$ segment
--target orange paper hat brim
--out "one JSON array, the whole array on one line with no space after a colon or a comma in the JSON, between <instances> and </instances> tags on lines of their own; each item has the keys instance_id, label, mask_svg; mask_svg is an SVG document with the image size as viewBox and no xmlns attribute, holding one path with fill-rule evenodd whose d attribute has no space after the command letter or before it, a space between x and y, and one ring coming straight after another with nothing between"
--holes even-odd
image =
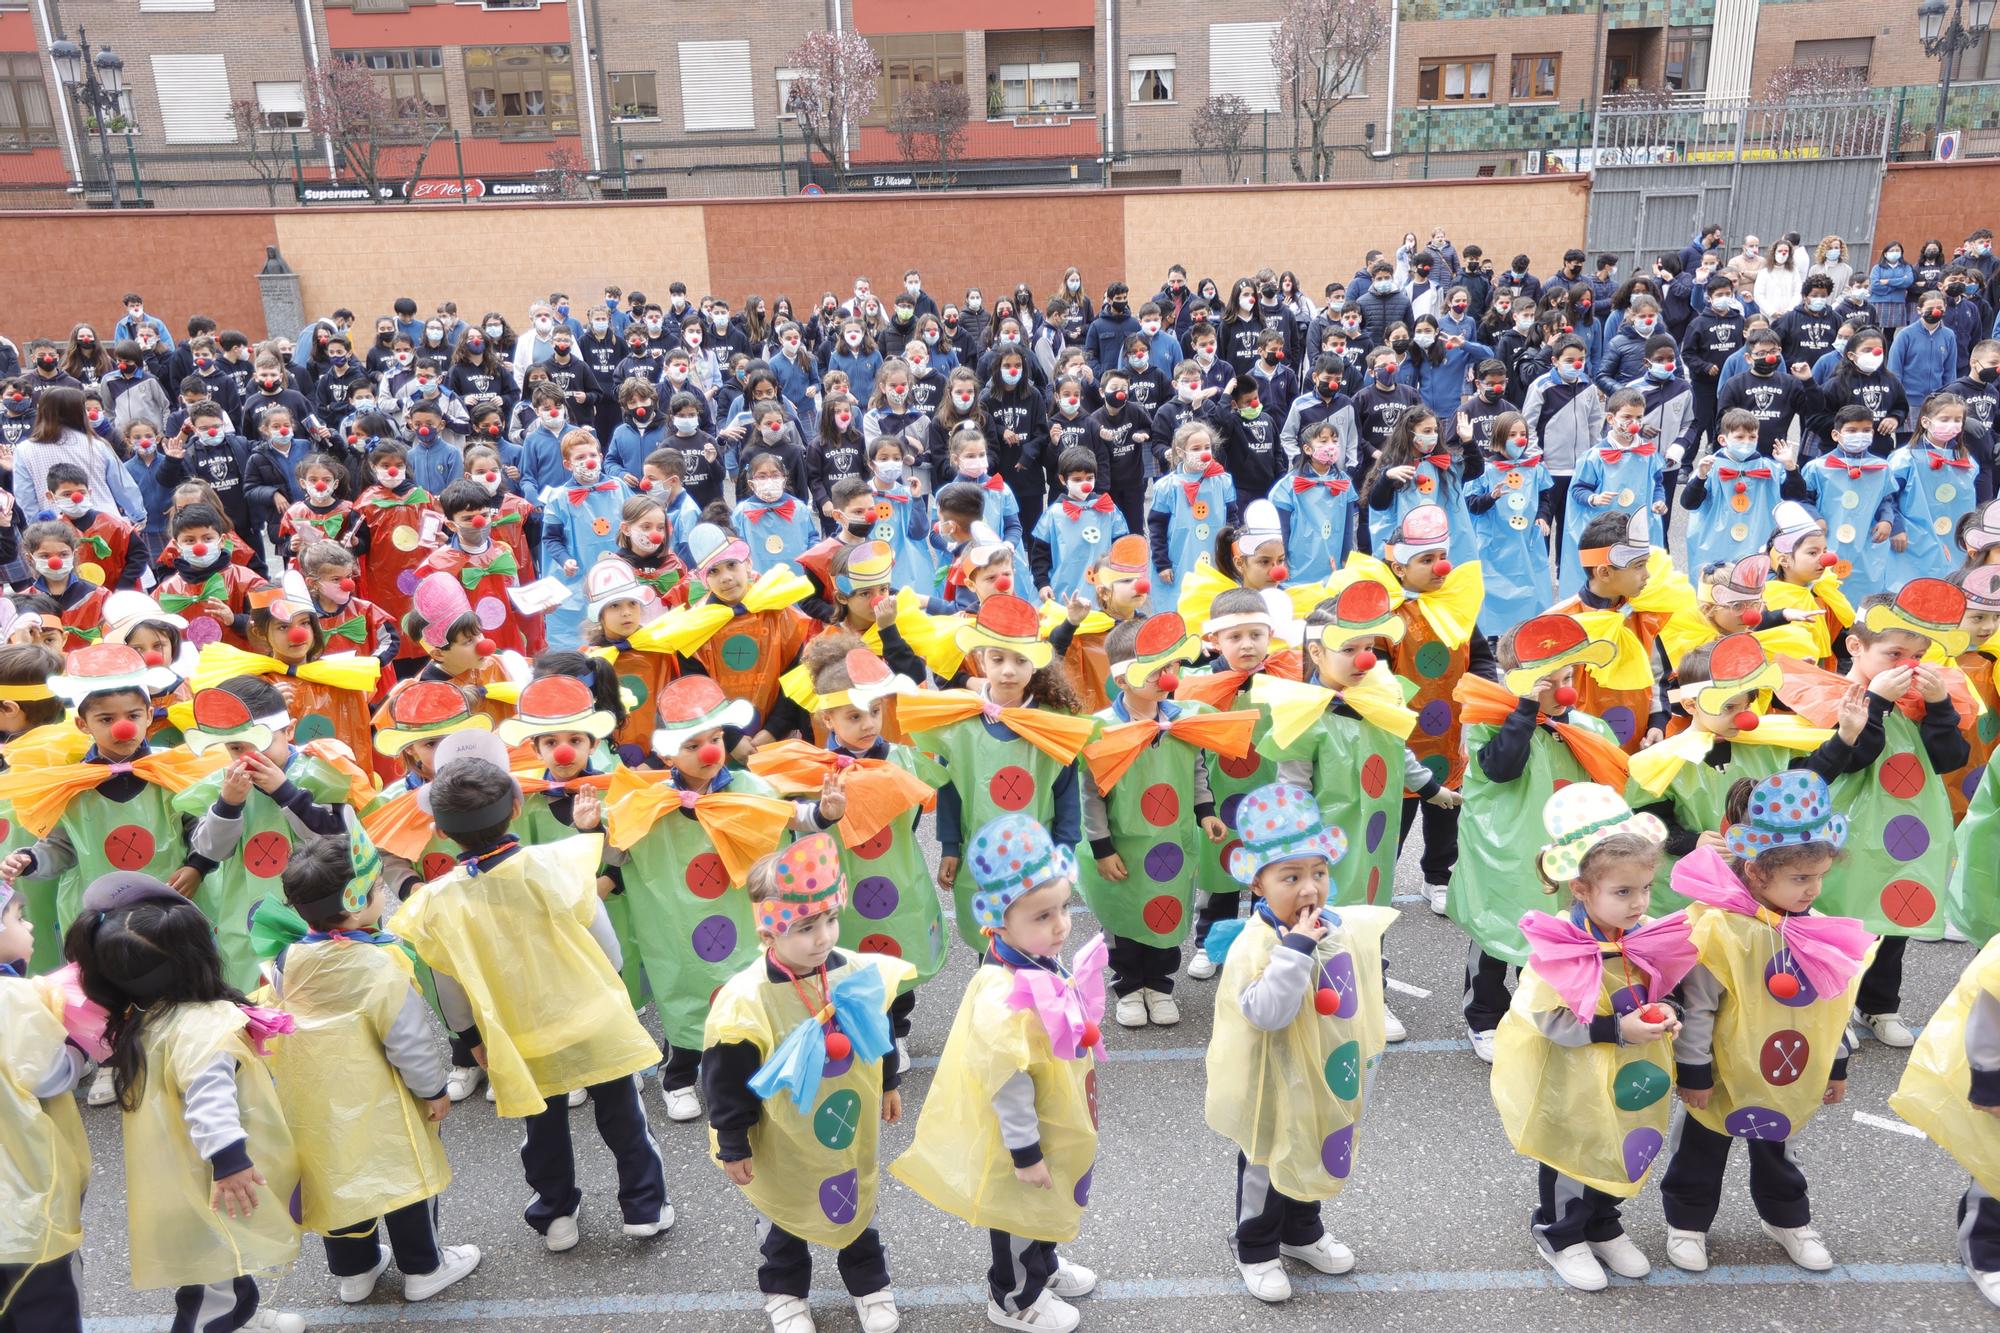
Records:
<instances>
[{"instance_id":1,"label":"orange paper hat brim","mask_svg":"<svg viewBox=\"0 0 2000 1333\"><path fill-rule=\"evenodd\" d=\"M1624 791L1629 775L1629 758L1615 743L1583 727L1546 719L1593 781L1620 791ZM1453 691L1453 698L1462 705L1461 720L1464 724L1501 725L1518 706L1519 698L1507 689L1484 678L1468 674L1460 678Z\"/></svg>"},{"instance_id":2,"label":"orange paper hat brim","mask_svg":"<svg viewBox=\"0 0 2000 1333\"><path fill-rule=\"evenodd\" d=\"M843 843L850 848L864 844L912 808L932 808L936 792L916 775L886 760L861 759L848 766L843 787L848 805L838 825ZM838 770L832 752L804 741L790 740L763 747L751 755L749 768L782 792L797 794L818 793L827 775Z\"/></svg>"}]
</instances>

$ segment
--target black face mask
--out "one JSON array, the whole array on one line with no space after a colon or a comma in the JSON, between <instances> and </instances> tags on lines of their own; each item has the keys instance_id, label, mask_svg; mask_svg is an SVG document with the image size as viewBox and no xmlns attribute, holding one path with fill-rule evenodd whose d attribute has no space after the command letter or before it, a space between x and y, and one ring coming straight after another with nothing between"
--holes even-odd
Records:
<instances>
[{"instance_id":1,"label":"black face mask","mask_svg":"<svg viewBox=\"0 0 2000 1333\"><path fill-rule=\"evenodd\" d=\"M395 335L393 331L388 332L378 332L376 340L378 345L386 348L392 345Z\"/></svg>"},{"instance_id":2,"label":"black face mask","mask_svg":"<svg viewBox=\"0 0 2000 1333\"><path fill-rule=\"evenodd\" d=\"M2000 379L2000 367L1989 367L1978 368L1974 373L1975 380L1983 384L1991 384Z\"/></svg>"},{"instance_id":3,"label":"black face mask","mask_svg":"<svg viewBox=\"0 0 2000 1333\"><path fill-rule=\"evenodd\" d=\"M855 521L851 520L843 524L848 535L858 538L866 538L873 531L875 524L873 519Z\"/></svg>"}]
</instances>

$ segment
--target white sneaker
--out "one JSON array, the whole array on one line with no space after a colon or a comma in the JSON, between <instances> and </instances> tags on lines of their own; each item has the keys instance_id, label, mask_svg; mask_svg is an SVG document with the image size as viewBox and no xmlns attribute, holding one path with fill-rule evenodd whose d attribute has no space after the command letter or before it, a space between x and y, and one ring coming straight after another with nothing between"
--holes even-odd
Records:
<instances>
[{"instance_id":1,"label":"white sneaker","mask_svg":"<svg viewBox=\"0 0 2000 1333\"><path fill-rule=\"evenodd\" d=\"M897 1073L900 1075L908 1070L910 1066L910 1060L907 1039L903 1038L895 1038L894 1045L897 1062Z\"/></svg>"},{"instance_id":2,"label":"white sneaker","mask_svg":"<svg viewBox=\"0 0 2000 1333\"><path fill-rule=\"evenodd\" d=\"M1408 1038L1407 1030L1402 1022L1385 1004L1383 1011L1384 1040L1389 1043L1398 1043Z\"/></svg>"},{"instance_id":3,"label":"white sneaker","mask_svg":"<svg viewBox=\"0 0 2000 1333\"><path fill-rule=\"evenodd\" d=\"M1217 966L1203 947L1196 950L1191 957L1187 965L1186 972L1190 978L1201 980L1212 978L1217 973Z\"/></svg>"},{"instance_id":4,"label":"white sneaker","mask_svg":"<svg viewBox=\"0 0 2000 1333\"><path fill-rule=\"evenodd\" d=\"M1706 1272L1710 1266L1705 1232L1675 1228L1669 1226L1666 1250L1668 1259L1675 1267L1687 1272Z\"/></svg>"},{"instance_id":5,"label":"white sneaker","mask_svg":"<svg viewBox=\"0 0 2000 1333\"><path fill-rule=\"evenodd\" d=\"M303 1316L293 1313L260 1308L252 1314L240 1327L243 1333L305 1333L308 1326Z\"/></svg>"},{"instance_id":6,"label":"white sneaker","mask_svg":"<svg viewBox=\"0 0 2000 1333\"><path fill-rule=\"evenodd\" d=\"M1608 1280L1602 1267L1587 1243L1580 1242L1555 1252L1537 1243L1536 1251L1568 1286L1583 1291L1600 1291L1608 1285Z\"/></svg>"},{"instance_id":7,"label":"white sneaker","mask_svg":"<svg viewBox=\"0 0 2000 1333\"><path fill-rule=\"evenodd\" d=\"M489 1081L485 1088L484 1095L484 1099L487 1103L492 1104L497 1103L497 1093L495 1088Z\"/></svg>"},{"instance_id":8,"label":"white sneaker","mask_svg":"<svg viewBox=\"0 0 2000 1333\"><path fill-rule=\"evenodd\" d=\"M1145 998L1142 992L1135 991L1119 997L1115 1009L1115 1020L1123 1027L1134 1029L1144 1027L1148 1020Z\"/></svg>"},{"instance_id":9,"label":"white sneaker","mask_svg":"<svg viewBox=\"0 0 2000 1333\"><path fill-rule=\"evenodd\" d=\"M664 1090L663 1098L668 1119L678 1122L687 1122L699 1119L703 1113L697 1091L692 1087Z\"/></svg>"},{"instance_id":10,"label":"white sneaker","mask_svg":"<svg viewBox=\"0 0 2000 1333\"><path fill-rule=\"evenodd\" d=\"M651 1222L637 1223L625 1222L622 1227L623 1234L628 1237L637 1238L648 1238L657 1236L672 1228L676 1220L676 1212L670 1203L664 1205L658 1217Z\"/></svg>"},{"instance_id":11,"label":"white sneaker","mask_svg":"<svg viewBox=\"0 0 2000 1333\"><path fill-rule=\"evenodd\" d=\"M1915 1045L1916 1035L1897 1012L1873 1015L1861 1014L1859 1019L1877 1041L1886 1046L1894 1048L1907 1048Z\"/></svg>"},{"instance_id":12,"label":"white sneaker","mask_svg":"<svg viewBox=\"0 0 2000 1333\"><path fill-rule=\"evenodd\" d=\"M375 1289L379 1278L390 1262L391 1254L389 1248L378 1245L378 1261L367 1273L339 1277L338 1282L338 1298L342 1303L357 1304L367 1300Z\"/></svg>"},{"instance_id":13,"label":"white sneaker","mask_svg":"<svg viewBox=\"0 0 2000 1333\"><path fill-rule=\"evenodd\" d=\"M481 1251L474 1245L460 1245L442 1248L440 1267L431 1273L404 1277L403 1295L405 1302L420 1302L431 1298L469 1275L480 1263Z\"/></svg>"},{"instance_id":14,"label":"white sneaker","mask_svg":"<svg viewBox=\"0 0 2000 1333\"><path fill-rule=\"evenodd\" d=\"M1293 1293L1292 1285L1280 1258L1247 1265L1238 1260L1237 1266L1248 1293L1260 1301L1274 1304L1289 1300Z\"/></svg>"},{"instance_id":15,"label":"white sneaker","mask_svg":"<svg viewBox=\"0 0 2000 1333\"><path fill-rule=\"evenodd\" d=\"M1162 1026L1172 1026L1181 1022L1181 1014L1176 1002L1170 994L1152 990L1142 991L1148 1018L1152 1024Z\"/></svg>"},{"instance_id":16,"label":"white sneaker","mask_svg":"<svg viewBox=\"0 0 2000 1333\"><path fill-rule=\"evenodd\" d=\"M545 1244L548 1251L559 1253L573 1249L579 1242L580 1204L578 1209L570 1215L554 1219L545 1235Z\"/></svg>"},{"instance_id":17,"label":"white sneaker","mask_svg":"<svg viewBox=\"0 0 2000 1333\"><path fill-rule=\"evenodd\" d=\"M1968 1267L1967 1271L1981 1295L1996 1307L2000 1307L2000 1271L1981 1271Z\"/></svg>"},{"instance_id":18,"label":"white sneaker","mask_svg":"<svg viewBox=\"0 0 2000 1333\"><path fill-rule=\"evenodd\" d=\"M808 1304L805 1300L794 1296L772 1295L765 1301L765 1309L774 1333L817 1333L816 1326Z\"/></svg>"},{"instance_id":19,"label":"white sneaker","mask_svg":"<svg viewBox=\"0 0 2000 1333\"><path fill-rule=\"evenodd\" d=\"M569 1108L575 1108L584 1105L589 1099L588 1089L584 1088L578 1088L567 1094L567 1104Z\"/></svg>"},{"instance_id":20,"label":"white sneaker","mask_svg":"<svg viewBox=\"0 0 2000 1333\"><path fill-rule=\"evenodd\" d=\"M114 1071L108 1066L100 1066L93 1077L86 1095L86 1105L90 1107L101 1107L114 1104L117 1100Z\"/></svg>"},{"instance_id":21,"label":"white sneaker","mask_svg":"<svg viewBox=\"0 0 2000 1333\"><path fill-rule=\"evenodd\" d=\"M486 1079L485 1071L476 1065L471 1067L453 1066L450 1070L446 1087L446 1094L451 1103L458 1103L467 1099Z\"/></svg>"},{"instance_id":22,"label":"white sneaker","mask_svg":"<svg viewBox=\"0 0 2000 1333\"><path fill-rule=\"evenodd\" d=\"M1047 1289L1061 1299L1070 1300L1089 1294L1097 1285L1097 1276L1094 1271L1067 1260L1059 1259L1058 1268L1047 1283Z\"/></svg>"},{"instance_id":23,"label":"white sneaker","mask_svg":"<svg viewBox=\"0 0 2000 1333\"><path fill-rule=\"evenodd\" d=\"M1481 1031L1468 1029L1469 1042L1473 1051L1481 1060L1490 1065L1494 1062L1496 1034L1495 1030L1487 1030Z\"/></svg>"},{"instance_id":24,"label":"white sneaker","mask_svg":"<svg viewBox=\"0 0 2000 1333\"><path fill-rule=\"evenodd\" d=\"M1017 1313L1009 1313L989 1298L987 1309L988 1322L998 1327L1034 1333L1070 1333L1080 1324L1080 1313L1046 1288L1032 1305Z\"/></svg>"},{"instance_id":25,"label":"white sneaker","mask_svg":"<svg viewBox=\"0 0 2000 1333\"><path fill-rule=\"evenodd\" d=\"M1968 937L1955 925L1947 921L1942 936L1943 942L1964 943L1970 942Z\"/></svg>"},{"instance_id":26,"label":"white sneaker","mask_svg":"<svg viewBox=\"0 0 2000 1333\"><path fill-rule=\"evenodd\" d=\"M1425 884L1424 893L1431 911L1441 917L1447 915L1448 884Z\"/></svg>"},{"instance_id":27,"label":"white sneaker","mask_svg":"<svg viewBox=\"0 0 2000 1333\"><path fill-rule=\"evenodd\" d=\"M902 1323L892 1290L886 1288L870 1294L853 1298L857 1314L863 1333L896 1333Z\"/></svg>"},{"instance_id":28,"label":"white sneaker","mask_svg":"<svg viewBox=\"0 0 2000 1333\"><path fill-rule=\"evenodd\" d=\"M1592 1254L1605 1266L1619 1276L1635 1280L1647 1277L1651 1271L1651 1264L1645 1255L1627 1235L1621 1234L1605 1242L1587 1242Z\"/></svg>"},{"instance_id":29,"label":"white sneaker","mask_svg":"<svg viewBox=\"0 0 2000 1333\"><path fill-rule=\"evenodd\" d=\"M1822 1272L1830 1270L1834 1265L1834 1260L1817 1230L1809 1225L1795 1228L1782 1228L1760 1221L1763 1231L1783 1247L1794 1264L1810 1271Z\"/></svg>"},{"instance_id":30,"label":"white sneaker","mask_svg":"<svg viewBox=\"0 0 2000 1333\"><path fill-rule=\"evenodd\" d=\"M1337 1275L1352 1271L1356 1259L1350 1248L1335 1240L1329 1235L1323 1234L1318 1240L1307 1246L1280 1245L1280 1256L1302 1262L1324 1274Z\"/></svg>"}]
</instances>

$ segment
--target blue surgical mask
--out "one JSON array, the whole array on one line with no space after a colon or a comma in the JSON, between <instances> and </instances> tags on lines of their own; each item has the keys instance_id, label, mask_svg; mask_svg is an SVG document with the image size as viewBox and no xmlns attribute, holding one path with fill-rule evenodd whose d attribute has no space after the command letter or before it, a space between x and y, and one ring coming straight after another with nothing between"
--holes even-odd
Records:
<instances>
[{"instance_id":1,"label":"blue surgical mask","mask_svg":"<svg viewBox=\"0 0 2000 1333\"><path fill-rule=\"evenodd\" d=\"M1554 368L1559 378L1566 383L1575 383L1581 381L1584 376L1584 367L1580 365L1573 366L1567 363L1557 362Z\"/></svg>"},{"instance_id":2,"label":"blue surgical mask","mask_svg":"<svg viewBox=\"0 0 2000 1333\"><path fill-rule=\"evenodd\" d=\"M1744 461L1756 456L1758 443L1755 439L1747 441L1725 440L1721 447L1721 451L1734 461Z\"/></svg>"},{"instance_id":3,"label":"blue surgical mask","mask_svg":"<svg viewBox=\"0 0 2000 1333\"><path fill-rule=\"evenodd\" d=\"M1807 297L1806 304L1808 309L1815 313L1822 313L1828 308L1829 302L1827 298L1821 296Z\"/></svg>"},{"instance_id":4,"label":"blue surgical mask","mask_svg":"<svg viewBox=\"0 0 2000 1333\"><path fill-rule=\"evenodd\" d=\"M1657 382L1667 382L1673 379L1676 372L1674 366L1648 365L1647 376Z\"/></svg>"},{"instance_id":5,"label":"blue surgical mask","mask_svg":"<svg viewBox=\"0 0 2000 1333\"><path fill-rule=\"evenodd\" d=\"M1839 434L1838 439L1839 448L1844 452L1851 454L1861 454L1868 451L1873 439L1873 433L1865 430L1860 431L1846 431Z\"/></svg>"}]
</instances>

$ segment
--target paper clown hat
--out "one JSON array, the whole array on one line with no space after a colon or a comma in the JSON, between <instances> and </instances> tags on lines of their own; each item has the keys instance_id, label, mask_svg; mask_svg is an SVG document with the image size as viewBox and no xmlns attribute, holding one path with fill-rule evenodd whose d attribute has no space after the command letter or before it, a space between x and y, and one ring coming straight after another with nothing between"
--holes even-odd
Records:
<instances>
[{"instance_id":1,"label":"paper clown hat","mask_svg":"<svg viewBox=\"0 0 2000 1333\"><path fill-rule=\"evenodd\" d=\"M456 620L474 614L459 575L441 570L432 572L420 580L412 596L412 607L423 619L424 625L420 635L421 641L431 648L442 649L449 645L449 633Z\"/></svg>"},{"instance_id":2,"label":"paper clown hat","mask_svg":"<svg viewBox=\"0 0 2000 1333\"><path fill-rule=\"evenodd\" d=\"M1059 878L1075 878L1076 864L1072 849L1054 845L1047 829L1025 814L1009 813L980 827L967 846L966 864L975 885L971 906L976 923L987 932L999 932L1011 904L1025 893Z\"/></svg>"},{"instance_id":3,"label":"paper clown hat","mask_svg":"<svg viewBox=\"0 0 2000 1333\"><path fill-rule=\"evenodd\" d=\"M1633 812L1618 792L1599 783L1573 783L1550 796L1543 808L1543 823L1550 841L1540 854L1541 869L1551 882L1566 883L1577 879L1583 859L1592 848L1617 833L1632 833L1657 846L1665 841L1666 831L1663 822L1651 814Z\"/></svg>"},{"instance_id":4,"label":"paper clown hat","mask_svg":"<svg viewBox=\"0 0 2000 1333\"><path fill-rule=\"evenodd\" d=\"M1738 561L1733 565L1716 572L1706 583L1711 600L1722 605L1743 605L1761 602L1771 571L1771 564L1767 555L1755 554Z\"/></svg>"},{"instance_id":5,"label":"paper clown hat","mask_svg":"<svg viewBox=\"0 0 2000 1333\"><path fill-rule=\"evenodd\" d=\"M1324 825L1318 805L1310 790L1294 784L1274 783L1245 794L1238 808L1237 826L1242 845L1230 851L1228 871L1240 884L1252 884L1261 870L1280 861L1307 856L1324 856L1330 864L1337 863L1345 854L1348 839L1341 829Z\"/></svg>"},{"instance_id":6,"label":"paper clown hat","mask_svg":"<svg viewBox=\"0 0 2000 1333\"><path fill-rule=\"evenodd\" d=\"M715 524L701 523L690 530L687 540L689 554L694 558L696 574L704 574L715 564L726 559L747 560L751 557L748 544L732 533Z\"/></svg>"},{"instance_id":7,"label":"paper clown hat","mask_svg":"<svg viewBox=\"0 0 2000 1333\"><path fill-rule=\"evenodd\" d=\"M1896 593L1892 603L1870 607L1863 617L1863 623L1870 632L1900 631L1918 635L1935 643L1948 658L1954 658L1966 651L1970 635L1960 627L1967 603L1966 593L1960 588L1938 578L1918 578L1905 583Z\"/></svg>"},{"instance_id":8,"label":"paper clown hat","mask_svg":"<svg viewBox=\"0 0 2000 1333\"><path fill-rule=\"evenodd\" d=\"M892 671L883 659L865 648L849 650L841 664L851 682L845 690L836 690L816 697L816 711L833 709L849 705L865 709L880 699L914 691L917 687L908 677Z\"/></svg>"},{"instance_id":9,"label":"paper clown hat","mask_svg":"<svg viewBox=\"0 0 2000 1333\"><path fill-rule=\"evenodd\" d=\"M392 696L388 704L391 726L376 731L374 738L375 750L384 756L395 757L411 745L424 740L443 737L465 730L491 730L491 720L485 713L476 711L468 694L455 685L440 681L417 681L403 687Z\"/></svg>"},{"instance_id":10,"label":"paper clown hat","mask_svg":"<svg viewBox=\"0 0 2000 1333\"><path fill-rule=\"evenodd\" d=\"M1724 838L1730 854L1751 861L1764 852L1783 845L1825 842L1837 850L1845 843L1848 827L1847 818L1833 811L1829 788L1823 779L1804 769L1781 772L1759 780L1751 792L1744 819L1725 830Z\"/></svg>"},{"instance_id":11,"label":"paper clown hat","mask_svg":"<svg viewBox=\"0 0 2000 1333\"><path fill-rule=\"evenodd\" d=\"M1983 566L1967 573L1962 586L1968 610L1989 612L2000 611L2000 566Z\"/></svg>"},{"instance_id":12,"label":"paper clown hat","mask_svg":"<svg viewBox=\"0 0 2000 1333\"><path fill-rule=\"evenodd\" d=\"M1021 654L1038 670L1047 667L1054 657L1050 643L1040 637L1040 618L1035 606L1020 597L1002 593L990 596L982 603L975 619L957 630L956 645L961 651L968 653L977 648L1001 648Z\"/></svg>"},{"instance_id":13,"label":"paper clown hat","mask_svg":"<svg viewBox=\"0 0 2000 1333\"><path fill-rule=\"evenodd\" d=\"M661 688L656 697L657 723L653 739L655 753L666 757L678 751L689 737L720 728L745 729L755 720L756 710L748 700L726 698L721 688L710 676L682 675Z\"/></svg>"},{"instance_id":14,"label":"paper clown hat","mask_svg":"<svg viewBox=\"0 0 2000 1333\"><path fill-rule=\"evenodd\" d=\"M845 597L860 591L889 587L893 581L894 551L885 541L867 540L849 549L843 572L835 577L836 591Z\"/></svg>"},{"instance_id":15,"label":"paper clown hat","mask_svg":"<svg viewBox=\"0 0 2000 1333\"><path fill-rule=\"evenodd\" d=\"M1246 557L1254 555L1268 545L1278 545L1282 559L1283 534L1277 509L1268 499L1258 499L1250 502L1244 509L1244 521L1237 531L1235 539L1239 551Z\"/></svg>"},{"instance_id":16,"label":"paper clown hat","mask_svg":"<svg viewBox=\"0 0 2000 1333\"><path fill-rule=\"evenodd\" d=\"M596 740L606 739L616 727L616 720L610 711L598 708L591 688L575 677L557 675L534 679L520 692L515 715L500 722L496 729L499 738L510 747L541 735L572 732L583 733Z\"/></svg>"},{"instance_id":17,"label":"paper clown hat","mask_svg":"<svg viewBox=\"0 0 2000 1333\"><path fill-rule=\"evenodd\" d=\"M1788 554L1805 538L1823 531L1818 522L1805 506L1795 501L1781 501L1772 511L1774 533L1771 543L1772 549L1782 554Z\"/></svg>"},{"instance_id":18,"label":"paper clown hat","mask_svg":"<svg viewBox=\"0 0 2000 1333\"><path fill-rule=\"evenodd\" d=\"M1395 613L1388 589L1372 579L1363 579L1348 585L1331 601L1335 620L1329 624L1306 624L1306 635L1309 641L1317 641L1336 649L1361 638L1381 637L1393 644L1402 642L1405 631L1404 621Z\"/></svg>"},{"instance_id":19,"label":"paper clown hat","mask_svg":"<svg viewBox=\"0 0 2000 1333\"><path fill-rule=\"evenodd\" d=\"M1995 500L1975 511L1964 533L1964 546L1968 553L1980 552L2000 545L2000 500Z\"/></svg>"},{"instance_id":20,"label":"paper clown hat","mask_svg":"<svg viewBox=\"0 0 2000 1333\"><path fill-rule=\"evenodd\" d=\"M1585 569L1604 567L1623 569L1647 561L1651 552L1651 515L1643 506L1629 516L1625 531L1619 538L1607 544L1593 547L1582 545L1579 533L1579 562Z\"/></svg>"},{"instance_id":21,"label":"paper clown hat","mask_svg":"<svg viewBox=\"0 0 2000 1333\"><path fill-rule=\"evenodd\" d=\"M1505 674L1505 684L1512 693L1522 697L1532 694L1538 681L1565 667L1575 665L1596 669L1606 667L1616 656L1616 646L1608 641L1591 639L1581 623L1572 616L1560 613L1545 613L1523 623L1514 633L1515 654L1521 665Z\"/></svg>"},{"instance_id":22,"label":"paper clown hat","mask_svg":"<svg viewBox=\"0 0 2000 1333\"><path fill-rule=\"evenodd\" d=\"M262 717L253 716L242 699L223 687L198 690L192 698L192 723L184 729L185 744L192 753L200 754L217 745L241 742L261 751L269 746L279 731L292 725L293 719L284 710Z\"/></svg>"},{"instance_id":23,"label":"paper clown hat","mask_svg":"<svg viewBox=\"0 0 2000 1333\"><path fill-rule=\"evenodd\" d=\"M772 878L774 893L752 904L758 930L783 935L800 922L844 907L847 885L841 868L838 844L830 833L819 832L803 837L773 855Z\"/></svg>"},{"instance_id":24,"label":"paper clown hat","mask_svg":"<svg viewBox=\"0 0 2000 1333\"><path fill-rule=\"evenodd\" d=\"M1164 612L1149 617L1141 624L1134 646L1134 656L1109 663L1109 673L1112 678L1128 684L1143 685L1178 662L1194 662L1201 654L1200 640L1189 632L1183 618L1176 612Z\"/></svg>"},{"instance_id":25,"label":"paper clown hat","mask_svg":"<svg viewBox=\"0 0 2000 1333\"><path fill-rule=\"evenodd\" d=\"M1127 579L1143 578L1149 574L1151 566L1150 548L1146 537L1128 534L1114 539L1107 551L1095 564L1093 577L1095 582L1104 585Z\"/></svg>"},{"instance_id":26,"label":"paper clown hat","mask_svg":"<svg viewBox=\"0 0 2000 1333\"><path fill-rule=\"evenodd\" d=\"M103 691L135 689L150 692L149 686L156 676L137 651L122 643L98 642L67 653L64 672L47 678L47 686L54 695L72 705L80 704L88 695Z\"/></svg>"},{"instance_id":27,"label":"paper clown hat","mask_svg":"<svg viewBox=\"0 0 2000 1333\"><path fill-rule=\"evenodd\" d=\"M652 585L640 581L632 566L626 561L613 557L601 559L588 570L585 577L585 591L587 599L587 617L595 621L607 607L621 601L635 601L648 606L659 596Z\"/></svg>"},{"instance_id":28,"label":"paper clown hat","mask_svg":"<svg viewBox=\"0 0 2000 1333\"><path fill-rule=\"evenodd\" d=\"M151 688L154 693L164 693L193 675L199 653L197 646L185 640L187 622L183 617L163 611L149 595L134 588L111 592L100 610L104 626L103 641L124 644L135 629L147 624L171 628L182 634L180 650L172 661L163 661L152 667L153 677Z\"/></svg>"},{"instance_id":29,"label":"paper clown hat","mask_svg":"<svg viewBox=\"0 0 2000 1333\"><path fill-rule=\"evenodd\" d=\"M1736 633L1721 638L1712 646L1709 665L1710 681L1683 688L1682 698L1691 698L1705 712L1720 715L1731 698L1746 692L1776 692L1782 682L1782 671L1775 661L1771 660L1760 640L1750 633Z\"/></svg>"},{"instance_id":30,"label":"paper clown hat","mask_svg":"<svg viewBox=\"0 0 2000 1333\"><path fill-rule=\"evenodd\" d=\"M1449 549L1451 538L1449 516L1441 506L1427 504L1418 506L1407 512L1389 538L1388 557L1400 564L1407 564L1426 551Z\"/></svg>"}]
</instances>

